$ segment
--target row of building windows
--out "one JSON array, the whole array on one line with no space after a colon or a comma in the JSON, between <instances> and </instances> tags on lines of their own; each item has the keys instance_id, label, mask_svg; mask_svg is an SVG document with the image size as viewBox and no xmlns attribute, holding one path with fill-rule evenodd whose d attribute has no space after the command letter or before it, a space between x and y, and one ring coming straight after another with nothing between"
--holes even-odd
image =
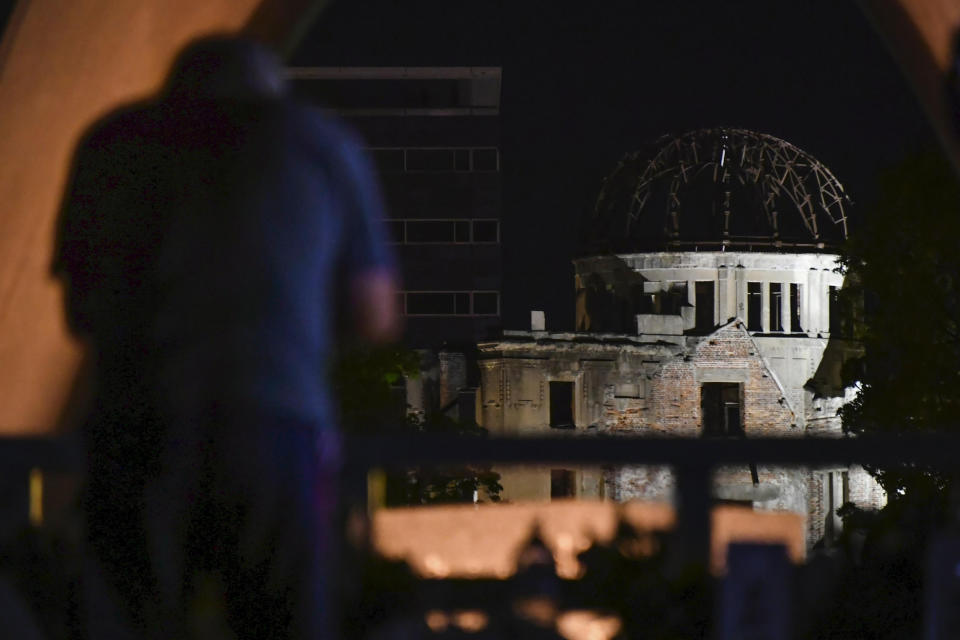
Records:
<instances>
[{"instance_id":1,"label":"row of building windows","mask_svg":"<svg viewBox=\"0 0 960 640\"><path fill-rule=\"evenodd\" d=\"M801 321L801 308L803 297L803 285L798 283L787 283L769 282L767 317L768 323L766 331L773 333L786 332L784 300L788 302L786 311L789 315L789 332L799 333L804 331ZM714 281L696 281L695 286L696 331L710 331L714 324L713 312L714 306ZM764 331L763 322L763 304L764 288L762 282L747 282L747 330L752 331ZM655 296L650 296L650 301L646 305L653 313L679 313L679 308L686 297L686 283L678 283L674 287ZM846 330L841 326L842 317L838 305L838 287L830 286L828 290L828 308L830 332L839 335Z\"/></svg>"},{"instance_id":2,"label":"row of building windows","mask_svg":"<svg viewBox=\"0 0 960 640\"><path fill-rule=\"evenodd\" d=\"M499 221L495 219L390 219L385 221L391 242L395 244L495 244L500 242L500 232Z\"/></svg>"},{"instance_id":3,"label":"row of building windows","mask_svg":"<svg viewBox=\"0 0 960 640\"><path fill-rule=\"evenodd\" d=\"M774 282L769 284L769 324L768 331L773 332L784 332L783 303L784 296L789 296L790 329L794 332L802 332L800 315L802 294L801 285L797 283L778 283ZM747 328L751 331L762 331L762 307L763 287L761 282L748 282L747 297Z\"/></svg>"},{"instance_id":4,"label":"row of building windows","mask_svg":"<svg viewBox=\"0 0 960 640\"><path fill-rule=\"evenodd\" d=\"M496 291L403 291L398 293L398 307L407 316L500 316L500 293Z\"/></svg>"},{"instance_id":5,"label":"row of building windows","mask_svg":"<svg viewBox=\"0 0 960 640\"><path fill-rule=\"evenodd\" d=\"M707 437L744 437L743 416L744 395L742 384L734 382L710 382L701 384L701 406L703 435ZM549 427L556 429L575 429L576 400L573 381L549 381Z\"/></svg>"},{"instance_id":6,"label":"row of building windows","mask_svg":"<svg viewBox=\"0 0 960 640\"><path fill-rule=\"evenodd\" d=\"M434 147L430 148L390 147L368 148L368 150L381 174L398 173L442 172L496 172L500 170L499 150L494 147Z\"/></svg>"}]
</instances>

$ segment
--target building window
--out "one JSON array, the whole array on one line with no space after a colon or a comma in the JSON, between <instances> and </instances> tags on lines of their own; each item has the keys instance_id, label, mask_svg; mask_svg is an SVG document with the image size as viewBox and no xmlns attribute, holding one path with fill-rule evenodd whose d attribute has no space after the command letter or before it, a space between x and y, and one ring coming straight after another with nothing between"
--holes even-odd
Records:
<instances>
[{"instance_id":1,"label":"building window","mask_svg":"<svg viewBox=\"0 0 960 640\"><path fill-rule=\"evenodd\" d=\"M499 291L407 291L398 293L399 308L408 316L499 316Z\"/></svg>"},{"instance_id":2,"label":"building window","mask_svg":"<svg viewBox=\"0 0 960 640\"><path fill-rule=\"evenodd\" d=\"M700 332L709 332L715 327L714 316L714 303L715 289L713 281L697 281L695 284L695 331Z\"/></svg>"},{"instance_id":3,"label":"building window","mask_svg":"<svg viewBox=\"0 0 960 640\"><path fill-rule=\"evenodd\" d=\"M549 386L549 406L550 410L549 423L551 428L564 429L574 429L574 382L550 381Z\"/></svg>"},{"instance_id":4,"label":"building window","mask_svg":"<svg viewBox=\"0 0 960 640\"><path fill-rule=\"evenodd\" d=\"M703 435L710 437L735 437L744 435L742 418L743 410L742 385L738 383L712 382L703 384L701 388L701 408Z\"/></svg>"},{"instance_id":5,"label":"building window","mask_svg":"<svg viewBox=\"0 0 960 640\"><path fill-rule=\"evenodd\" d=\"M406 149L406 159L405 170L409 172L447 172L456 170L456 150L452 149Z\"/></svg>"},{"instance_id":6,"label":"building window","mask_svg":"<svg viewBox=\"0 0 960 640\"><path fill-rule=\"evenodd\" d=\"M454 159L454 171L461 172L471 171L471 150L467 149L453 149Z\"/></svg>"},{"instance_id":7,"label":"building window","mask_svg":"<svg viewBox=\"0 0 960 640\"><path fill-rule=\"evenodd\" d=\"M404 244L406 240L405 229L405 225L403 221L393 220L385 220L385 226L388 233L389 242L396 244Z\"/></svg>"},{"instance_id":8,"label":"building window","mask_svg":"<svg viewBox=\"0 0 960 640\"><path fill-rule=\"evenodd\" d=\"M385 221L390 233L391 241L395 244L495 244L499 242L499 221L495 219L389 219Z\"/></svg>"},{"instance_id":9,"label":"building window","mask_svg":"<svg viewBox=\"0 0 960 640\"><path fill-rule=\"evenodd\" d=\"M655 306L659 305L656 312L665 315L681 315L681 308L688 305L687 282L670 282L666 291L661 291L655 299Z\"/></svg>"},{"instance_id":10,"label":"building window","mask_svg":"<svg viewBox=\"0 0 960 640\"><path fill-rule=\"evenodd\" d=\"M823 475L826 510L824 524L824 535L827 540L834 540L842 531L842 519L837 513L838 509L849 501L849 479L848 472L842 471L838 473L830 472Z\"/></svg>"},{"instance_id":11,"label":"building window","mask_svg":"<svg viewBox=\"0 0 960 640\"><path fill-rule=\"evenodd\" d=\"M380 174L395 173L401 173L405 171L405 155L403 149L372 149L370 152L376 167Z\"/></svg>"},{"instance_id":12,"label":"building window","mask_svg":"<svg viewBox=\"0 0 960 640\"><path fill-rule=\"evenodd\" d=\"M499 315L499 294L496 292L473 292L472 297L473 303L472 310L472 314L477 315Z\"/></svg>"},{"instance_id":13,"label":"building window","mask_svg":"<svg viewBox=\"0 0 960 640\"><path fill-rule=\"evenodd\" d=\"M451 220L419 220L415 221L406 221L405 243L410 244L451 243L456 242L456 222Z\"/></svg>"},{"instance_id":14,"label":"building window","mask_svg":"<svg viewBox=\"0 0 960 640\"><path fill-rule=\"evenodd\" d=\"M499 148L493 147L426 147L408 148L379 147L367 149L381 174L436 172L496 172L500 170Z\"/></svg>"},{"instance_id":15,"label":"building window","mask_svg":"<svg viewBox=\"0 0 960 640\"><path fill-rule=\"evenodd\" d=\"M829 330L831 334L836 337L840 337L842 333L842 318L839 301L839 291L838 287L830 286L828 291L829 299L829 305L828 309L829 317Z\"/></svg>"},{"instance_id":16,"label":"building window","mask_svg":"<svg viewBox=\"0 0 960 640\"><path fill-rule=\"evenodd\" d=\"M747 282L747 327L749 331L762 331L762 283L758 282Z\"/></svg>"},{"instance_id":17,"label":"building window","mask_svg":"<svg viewBox=\"0 0 960 640\"><path fill-rule=\"evenodd\" d=\"M490 220L476 219L471 221L472 225L472 236L471 241L475 243L499 243L499 220Z\"/></svg>"},{"instance_id":18,"label":"building window","mask_svg":"<svg viewBox=\"0 0 960 640\"><path fill-rule=\"evenodd\" d=\"M471 157L472 161L471 168L472 171L492 172L499 171L499 151L495 148L479 148L471 150Z\"/></svg>"},{"instance_id":19,"label":"building window","mask_svg":"<svg viewBox=\"0 0 960 640\"><path fill-rule=\"evenodd\" d=\"M790 306L790 320L791 332L797 333L803 331L801 324L801 300L802 292L801 285L796 283L789 284Z\"/></svg>"},{"instance_id":20,"label":"building window","mask_svg":"<svg viewBox=\"0 0 960 640\"><path fill-rule=\"evenodd\" d=\"M782 283L770 283L769 320L769 331L774 332L783 332L782 313Z\"/></svg>"},{"instance_id":21,"label":"building window","mask_svg":"<svg viewBox=\"0 0 960 640\"><path fill-rule=\"evenodd\" d=\"M562 469L551 469L551 499L557 498L576 497L576 472L572 470Z\"/></svg>"}]
</instances>

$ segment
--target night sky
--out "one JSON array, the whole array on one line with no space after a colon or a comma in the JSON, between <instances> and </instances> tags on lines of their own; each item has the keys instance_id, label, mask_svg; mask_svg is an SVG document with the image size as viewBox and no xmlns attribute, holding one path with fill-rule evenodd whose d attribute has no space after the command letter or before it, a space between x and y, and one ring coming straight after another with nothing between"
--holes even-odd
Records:
<instances>
[{"instance_id":1,"label":"night sky","mask_svg":"<svg viewBox=\"0 0 960 640\"><path fill-rule=\"evenodd\" d=\"M572 258L578 253L580 220L592 208L602 180L625 152L640 148L664 134L724 125L751 129L783 138L818 158L832 170L854 200L853 219L866 213L877 194L877 174L911 151L935 147L933 134L893 59L856 4L840 0L756 0L722 3L682 1L650 3L614 0L574 3L562 9L547 2L496 1L473 3L426 0L371 0L361 3L340 1L325 10L290 62L295 65L356 65L503 66L501 116L504 201L502 236L505 261L503 316L505 328L528 328L530 308L546 310L548 330L573 329Z\"/></svg>"}]
</instances>

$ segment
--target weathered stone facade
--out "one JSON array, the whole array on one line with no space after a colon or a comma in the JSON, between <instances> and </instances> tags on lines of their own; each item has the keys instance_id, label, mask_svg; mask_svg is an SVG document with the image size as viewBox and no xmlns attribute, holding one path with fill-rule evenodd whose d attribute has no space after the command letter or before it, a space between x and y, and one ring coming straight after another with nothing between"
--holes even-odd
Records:
<instances>
[{"instance_id":1,"label":"weathered stone facade","mask_svg":"<svg viewBox=\"0 0 960 640\"><path fill-rule=\"evenodd\" d=\"M831 333L830 299L842 284L834 256L821 253L674 252L611 256L575 260L578 292L578 333L553 333L543 330L505 332L500 341L480 344L481 387L477 405L478 422L494 433L514 435L553 432L658 437L775 437L840 436L840 423L835 411L851 396L839 383L839 366L857 347ZM761 466L715 470L715 498L752 505L756 509L801 513L808 517L808 544L839 532L835 510L846 500L865 507L880 507L886 499L874 480L859 467L802 469ZM599 483L596 470L577 470L576 482L561 474L573 470L540 470L540 482L528 473L512 485L509 473L503 481L506 499L544 498L561 494L661 501L671 501L676 480L669 468L637 467L605 470Z\"/></svg>"}]
</instances>

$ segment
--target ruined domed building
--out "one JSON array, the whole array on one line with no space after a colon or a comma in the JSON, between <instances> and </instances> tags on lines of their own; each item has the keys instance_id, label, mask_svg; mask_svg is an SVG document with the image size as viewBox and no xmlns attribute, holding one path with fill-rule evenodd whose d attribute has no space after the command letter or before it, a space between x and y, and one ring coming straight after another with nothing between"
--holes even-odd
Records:
<instances>
[{"instance_id":1,"label":"ruined domed building","mask_svg":"<svg viewBox=\"0 0 960 640\"><path fill-rule=\"evenodd\" d=\"M773 136L738 129L711 129L660 139L650 151L628 154L606 180L585 233L587 249L575 261L576 333L547 332L542 314L534 312L530 331L505 331L501 340L480 344L481 389L478 404L478 421L496 435L542 434L555 429L645 437L840 436L838 409L853 391L842 387L839 374L843 361L856 352L836 310L836 293L844 283L834 251L846 237L848 197L831 171L807 153ZM866 507L883 505L886 496L862 467L785 468L760 465L717 469L714 486L715 498L764 510L789 511L806 515L808 546L836 534L840 525L835 509L847 501ZM676 480L669 468L647 467L502 469L503 498L516 500L571 496L668 501Z\"/></svg>"}]
</instances>

